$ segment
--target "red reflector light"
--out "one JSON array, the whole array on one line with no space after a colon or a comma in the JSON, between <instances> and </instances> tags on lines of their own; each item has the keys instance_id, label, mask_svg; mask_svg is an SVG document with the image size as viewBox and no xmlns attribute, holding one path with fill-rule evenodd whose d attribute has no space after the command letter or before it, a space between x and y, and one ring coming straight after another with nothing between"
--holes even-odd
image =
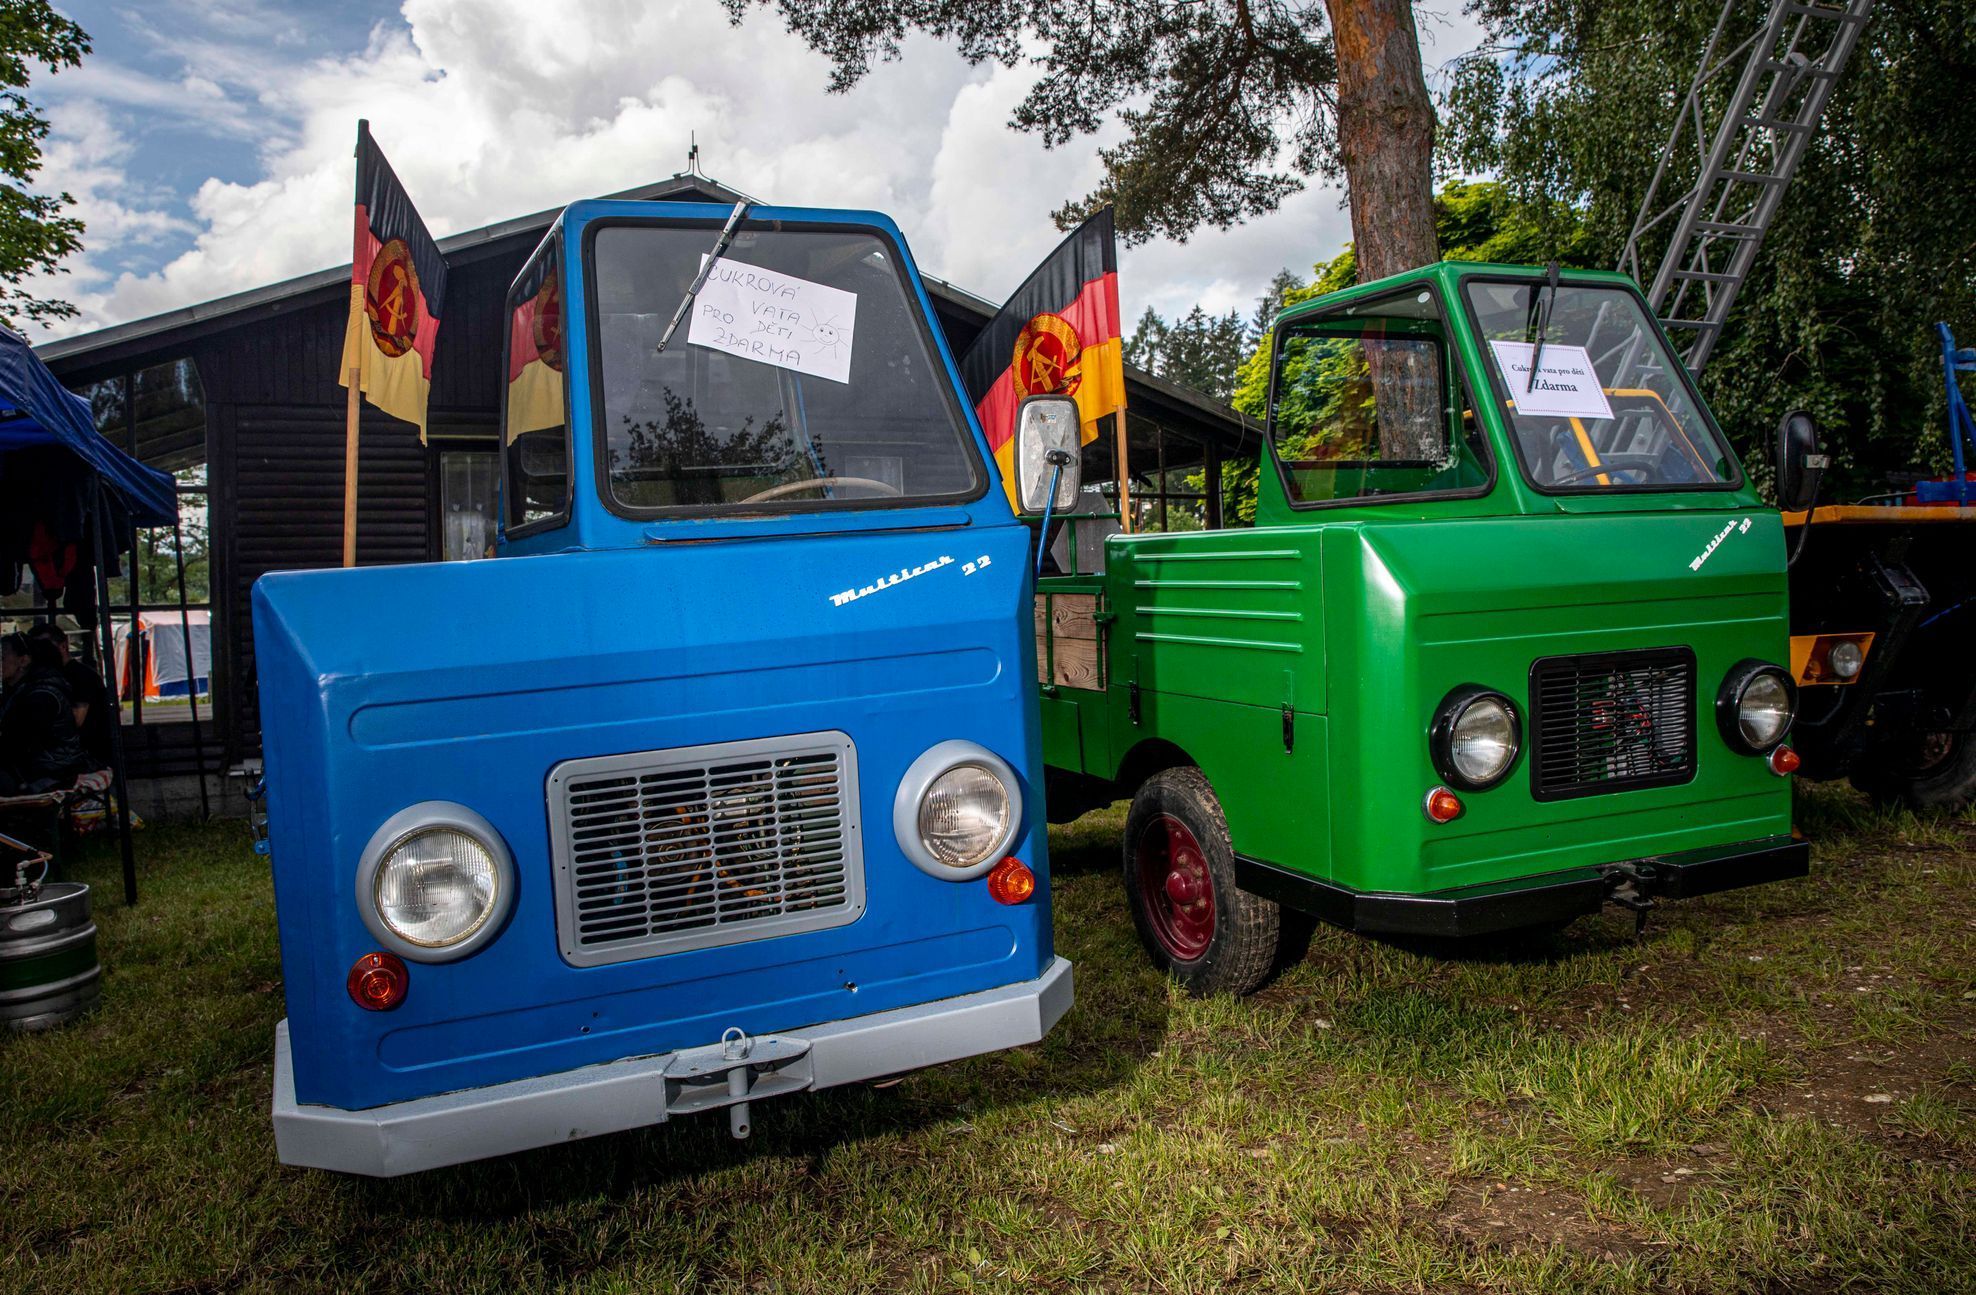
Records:
<instances>
[{"instance_id":1,"label":"red reflector light","mask_svg":"<svg viewBox=\"0 0 1976 1295\"><path fill-rule=\"evenodd\" d=\"M1427 817L1435 823L1446 823L1458 817L1463 811L1463 804L1457 795L1446 787L1436 787L1428 793L1423 806Z\"/></svg>"},{"instance_id":2,"label":"red reflector light","mask_svg":"<svg viewBox=\"0 0 1976 1295\"><path fill-rule=\"evenodd\" d=\"M996 901L1005 905L1015 905L1025 902L1034 895L1037 886L1035 875L1027 865L1011 855L1003 859L989 874L987 880L990 894Z\"/></svg>"},{"instance_id":3,"label":"red reflector light","mask_svg":"<svg viewBox=\"0 0 1976 1295\"><path fill-rule=\"evenodd\" d=\"M1802 762L1801 757L1790 747L1780 745L1771 751L1768 762L1772 772L1780 776L1788 775L1798 770Z\"/></svg>"},{"instance_id":4,"label":"red reflector light","mask_svg":"<svg viewBox=\"0 0 1976 1295\"><path fill-rule=\"evenodd\" d=\"M374 952L363 956L352 966L346 982L349 995L358 1006L371 1011L387 1011L399 1006L405 1000L409 983L408 971L402 960L390 953Z\"/></svg>"}]
</instances>

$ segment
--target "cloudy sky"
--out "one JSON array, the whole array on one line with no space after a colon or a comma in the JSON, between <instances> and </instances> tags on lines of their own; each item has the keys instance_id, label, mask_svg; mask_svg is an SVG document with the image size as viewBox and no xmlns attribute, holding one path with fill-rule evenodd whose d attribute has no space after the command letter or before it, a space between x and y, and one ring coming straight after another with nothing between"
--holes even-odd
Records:
<instances>
[{"instance_id":1,"label":"cloudy sky","mask_svg":"<svg viewBox=\"0 0 1976 1295\"><path fill-rule=\"evenodd\" d=\"M969 68L950 48L921 38L846 95L826 94L828 66L763 11L732 29L718 0L68 0L60 5L92 35L94 51L81 68L37 77L29 92L53 123L40 189L69 191L88 226L85 252L39 289L75 303L83 314L54 331L71 332L137 318L348 261L355 121L365 116L431 228L439 236L661 178L684 169L690 133L698 135L704 173L766 201L878 208L899 221L924 271L999 300L1058 239L1048 213L1098 178L1094 140L1051 151L1005 125L1032 76L1026 69ZM1184 245L1160 242L1122 253L1121 290L1125 312L1248 309L1272 273L1330 257L1350 235L1337 191L1313 186L1270 217L1230 232L1206 231ZM1424 56L1430 75L1475 44L1476 31L1456 0L1418 0Z\"/></svg>"}]
</instances>

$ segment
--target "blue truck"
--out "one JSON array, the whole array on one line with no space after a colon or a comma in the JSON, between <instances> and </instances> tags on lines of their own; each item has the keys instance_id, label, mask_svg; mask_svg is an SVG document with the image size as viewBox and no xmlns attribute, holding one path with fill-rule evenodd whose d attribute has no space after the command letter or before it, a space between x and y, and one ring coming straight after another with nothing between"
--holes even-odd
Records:
<instances>
[{"instance_id":1,"label":"blue truck","mask_svg":"<svg viewBox=\"0 0 1976 1295\"><path fill-rule=\"evenodd\" d=\"M1053 948L1035 685L1030 529L1014 514L900 231L871 212L591 200L567 207L518 277L508 297L499 560L268 574L254 587L254 625L287 1018L277 1028L273 1124L284 1163L392 1176L726 1108L737 1137L765 1098L887 1076L1041 1039L1071 1004L1072 968ZM1069 400L1039 397L1023 408L1016 475L1028 498L1067 456L1041 453L1076 427Z\"/></svg>"}]
</instances>

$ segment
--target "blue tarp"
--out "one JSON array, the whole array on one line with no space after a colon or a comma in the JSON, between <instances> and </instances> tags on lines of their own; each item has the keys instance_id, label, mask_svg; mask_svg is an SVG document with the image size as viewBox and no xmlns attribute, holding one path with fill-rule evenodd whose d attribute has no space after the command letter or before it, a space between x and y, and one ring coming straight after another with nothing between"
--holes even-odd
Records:
<instances>
[{"instance_id":1,"label":"blue tarp","mask_svg":"<svg viewBox=\"0 0 1976 1295\"><path fill-rule=\"evenodd\" d=\"M173 526L178 518L174 479L167 473L138 462L97 431L88 402L65 389L20 336L0 326L0 408L9 412L0 413L0 477L9 474L8 458L17 450L54 445L67 448L100 477L105 486L127 511L131 523L138 527Z\"/></svg>"}]
</instances>

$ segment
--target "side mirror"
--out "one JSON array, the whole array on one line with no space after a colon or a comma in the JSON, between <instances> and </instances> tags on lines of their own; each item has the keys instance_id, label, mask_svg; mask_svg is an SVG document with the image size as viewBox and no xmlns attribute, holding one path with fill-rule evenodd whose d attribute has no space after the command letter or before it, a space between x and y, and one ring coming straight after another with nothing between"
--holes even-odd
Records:
<instances>
[{"instance_id":1,"label":"side mirror","mask_svg":"<svg viewBox=\"0 0 1976 1295\"><path fill-rule=\"evenodd\" d=\"M1830 460L1819 448L1819 430L1815 419L1808 411L1796 410L1786 414L1779 424L1775 463L1779 507L1786 512L1801 512L1810 509L1816 500L1822 474Z\"/></svg>"},{"instance_id":2,"label":"side mirror","mask_svg":"<svg viewBox=\"0 0 1976 1295\"><path fill-rule=\"evenodd\" d=\"M1081 485L1080 418L1076 400L1062 395L1036 395L1026 398L1019 408L1015 440L1014 470L1016 479L1018 511L1024 515L1040 515L1046 511L1067 512L1075 506ZM1053 502L1051 488L1054 479L1056 488Z\"/></svg>"}]
</instances>

